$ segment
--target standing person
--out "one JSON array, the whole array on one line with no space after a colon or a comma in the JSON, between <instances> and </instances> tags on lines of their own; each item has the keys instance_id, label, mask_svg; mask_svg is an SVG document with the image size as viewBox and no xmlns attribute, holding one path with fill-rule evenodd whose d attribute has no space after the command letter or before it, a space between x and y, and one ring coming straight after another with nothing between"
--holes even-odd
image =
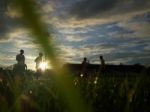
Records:
<instances>
[{"instance_id":1,"label":"standing person","mask_svg":"<svg viewBox=\"0 0 150 112\"><path fill-rule=\"evenodd\" d=\"M21 49L20 52L21 53L16 55L16 59L17 63L14 68L15 72L20 73L24 73L27 68L27 64L26 66L25 61L24 50Z\"/></svg>"},{"instance_id":2,"label":"standing person","mask_svg":"<svg viewBox=\"0 0 150 112\"><path fill-rule=\"evenodd\" d=\"M83 78L83 75L87 75L87 70L88 62L86 57L84 57L81 65L81 74L80 74Z\"/></svg>"},{"instance_id":3,"label":"standing person","mask_svg":"<svg viewBox=\"0 0 150 112\"><path fill-rule=\"evenodd\" d=\"M43 58L43 54L41 53L40 52L38 58L37 56L35 60L34 60L36 64L36 70L41 69L39 67L41 62L43 61L42 56Z\"/></svg>"},{"instance_id":4,"label":"standing person","mask_svg":"<svg viewBox=\"0 0 150 112\"><path fill-rule=\"evenodd\" d=\"M42 60L43 54L41 53L40 52L38 58L37 56L35 60L34 60L36 64L36 72L37 70L36 74L35 74L37 79L39 79L40 73L41 75L41 71L40 64L42 63L43 59Z\"/></svg>"},{"instance_id":5,"label":"standing person","mask_svg":"<svg viewBox=\"0 0 150 112\"><path fill-rule=\"evenodd\" d=\"M104 72L105 68L105 59L104 61L103 56L100 56L100 65L101 63L100 68L100 72Z\"/></svg>"},{"instance_id":6,"label":"standing person","mask_svg":"<svg viewBox=\"0 0 150 112\"><path fill-rule=\"evenodd\" d=\"M16 57L17 64L21 65L25 63L25 61L24 50L21 49L20 52L20 54L17 54Z\"/></svg>"}]
</instances>

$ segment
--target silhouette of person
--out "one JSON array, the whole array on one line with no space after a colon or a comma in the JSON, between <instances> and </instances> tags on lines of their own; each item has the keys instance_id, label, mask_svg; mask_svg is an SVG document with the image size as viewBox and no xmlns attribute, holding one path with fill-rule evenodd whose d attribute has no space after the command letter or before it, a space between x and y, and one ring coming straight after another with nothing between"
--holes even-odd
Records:
<instances>
[{"instance_id":1,"label":"silhouette of person","mask_svg":"<svg viewBox=\"0 0 150 112\"><path fill-rule=\"evenodd\" d=\"M41 53L39 53L39 56L35 58L37 59L34 60L36 64L36 68L37 70L41 68L39 68L41 62L44 60L42 60L43 54Z\"/></svg>"},{"instance_id":2,"label":"silhouette of person","mask_svg":"<svg viewBox=\"0 0 150 112\"><path fill-rule=\"evenodd\" d=\"M79 75L83 75L82 76L87 74L87 67L89 63L88 62L86 57L84 57L81 65L81 74Z\"/></svg>"},{"instance_id":3,"label":"silhouette of person","mask_svg":"<svg viewBox=\"0 0 150 112\"><path fill-rule=\"evenodd\" d=\"M100 68L100 72L103 72L105 69L105 59L104 61L103 56L100 56L100 64L101 64Z\"/></svg>"},{"instance_id":4,"label":"silhouette of person","mask_svg":"<svg viewBox=\"0 0 150 112\"><path fill-rule=\"evenodd\" d=\"M17 64L14 66L15 71L19 72L20 73L26 72L25 71L27 68L27 64L26 66L25 61L24 50L21 49L20 52L20 54L17 54L16 57Z\"/></svg>"},{"instance_id":5,"label":"silhouette of person","mask_svg":"<svg viewBox=\"0 0 150 112\"><path fill-rule=\"evenodd\" d=\"M42 59L43 55L42 52L41 54L40 52L38 58L37 56L35 60L34 60L36 64L36 70L37 70L36 74L35 74L37 79L38 79L41 73L40 63L44 60Z\"/></svg>"},{"instance_id":6,"label":"silhouette of person","mask_svg":"<svg viewBox=\"0 0 150 112\"><path fill-rule=\"evenodd\" d=\"M16 55L16 60L19 65L21 65L25 63L25 61L24 50L21 49L20 52L21 53Z\"/></svg>"}]
</instances>

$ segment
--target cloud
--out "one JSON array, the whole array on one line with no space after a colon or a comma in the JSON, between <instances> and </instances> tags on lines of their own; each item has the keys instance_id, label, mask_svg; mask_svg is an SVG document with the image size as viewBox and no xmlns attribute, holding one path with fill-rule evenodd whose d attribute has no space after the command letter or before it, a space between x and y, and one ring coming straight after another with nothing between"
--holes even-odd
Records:
<instances>
[{"instance_id":1,"label":"cloud","mask_svg":"<svg viewBox=\"0 0 150 112\"><path fill-rule=\"evenodd\" d=\"M88 38L84 38L78 35L74 36L75 35L68 35L68 37L67 35L65 39L70 42L81 42L82 40L82 42L86 40Z\"/></svg>"},{"instance_id":2,"label":"cloud","mask_svg":"<svg viewBox=\"0 0 150 112\"><path fill-rule=\"evenodd\" d=\"M124 42L123 44L119 44L118 47L114 47L117 48L112 52L109 54L105 55L106 58L109 63L115 63L120 64L118 63L131 64L138 63L147 64L147 61L148 63L150 58L148 58L150 54L149 50L147 48L149 45L150 40L147 39L147 41L144 39L132 39L134 40L129 40Z\"/></svg>"},{"instance_id":3,"label":"cloud","mask_svg":"<svg viewBox=\"0 0 150 112\"><path fill-rule=\"evenodd\" d=\"M143 35L140 31L145 30L145 24L142 23L140 28L139 22L130 22L135 16L144 14L147 12L143 11L142 11L138 13L132 13L127 19L127 20L122 22L120 17L115 17L110 20L109 19L102 23L97 19L91 18L93 19L88 19L80 20L78 21L74 19L70 19L70 21L64 22L60 24L60 28L58 27L60 35L60 43L63 43L64 46L62 50L63 51L67 50L69 52L62 53L61 57L66 56L63 58L67 59L67 61L71 62L74 60L75 62L79 62L81 61L83 57L87 56L91 63L99 63L99 55L104 55L104 56L109 63L119 64L120 62L128 64L133 64L139 62L143 63L141 62L143 61L134 60L134 56L137 57L146 58L143 56L147 56L148 55L144 52L148 52L145 50L143 50L148 48L149 39ZM139 30L135 27L134 29L133 25L139 25ZM137 37L138 36L134 35L138 33L141 34L141 38ZM69 45L72 49L65 48L65 47ZM136 55L131 56L132 53L138 54ZM90 20L94 20L91 23ZM67 41L62 41L65 39ZM69 55L72 54L73 52L73 55ZM113 56L114 54L114 57L110 57Z\"/></svg>"},{"instance_id":4,"label":"cloud","mask_svg":"<svg viewBox=\"0 0 150 112\"><path fill-rule=\"evenodd\" d=\"M8 17L15 19L21 18L22 17L22 13L18 10L17 9L14 3L13 2L9 2L11 3L8 3L7 8L6 12L5 10L5 15Z\"/></svg>"},{"instance_id":5,"label":"cloud","mask_svg":"<svg viewBox=\"0 0 150 112\"><path fill-rule=\"evenodd\" d=\"M78 49L74 48L73 46L69 46L65 45L62 44L62 45L57 46L58 50L57 49L58 55L60 58L61 59L65 62L75 62L74 58L75 59L77 57L79 56L77 55L83 55L79 53L81 52L79 51L78 53Z\"/></svg>"},{"instance_id":6,"label":"cloud","mask_svg":"<svg viewBox=\"0 0 150 112\"><path fill-rule=\"evenodd\" d=\"M118 0L93 0L95 1L87 0L80 0L75 4L74 5L70 11L70 15L72 15L80 19L95 17L98 17L109 16L113 14L114 15L125 13L133 11L141 10L145 10L145 9L149 8L150 4L150 1L148 0L124 0L126 1Z\"/></svg>"},{"instance_id":7,"label":"cloud","mask_svg":"<svg viewBox=\"0 0 150 112\"><path fill-rule=\"evenodd\" d=\"M112 1L108 0L93 0L95 1L87 0L82 0L78 2L78 4L77 2L73 8L72 7L71 13L75 14L76 16L80 18L84 18L94 16L98 14L96 13L100 13L104 11L112 9L116 4L118 0L110 0Z\"/></svg>"},{"instance_id":8,"label":"cloud","mask_svg":"<svg viewBox=\"0 0 150 112\"><path fill-rule=\"evenodd\" d=\"M8 32L9 32L13 29L17 27L22 27L22 25L19 18L16 18L18 15L16 11L11 7L11 4L9 0L1 0L0 3L0 40L6 40L10 38L7 36L6 36Z\"/></svg>"},{"instance_id":9,"label":"cloud","mask_svg":"<svg viewBox=\"0 0 150 112\"><path fill-rule=\"evenodd\" d=\"M3 34L7 31L8 27L7 29L8 25L5 24L8 22L8 19L5 15L5 11L7 10L8 0L1 0L0 3L0 39L4 38L3 37Z\"/></svg>"},{"instance_id":10,"label":"cloud","mask_svg":"<svg viewBox=\"0 0 150 112\"><path fill-rule=\"evenodd\" d=\"M42 13L48 14L47 13L49 14L53 12L54 12L55 8L54 10L55 7L54 4L50 1L48 1L48 2L42 5L41 4Z\"/></svg>"},{"instance_id":11,"label":"cloud","mask_svg":"<svg viewBox=\"0 0 150 112\"><path fill-rule=\"evenodd\" d=\"M149 11L145 11L147 12L140 13L133 16L131 16L133 17L129 19L126 23L120 25L123 27L129 30L133 31L135 32L131 35L126 35L126 36L131 38L133 37L144 38L148 38L150 34L149 29L150 31L150 13Z\"/></svg>"},{"instance_id":12,"label":"cloud","mask_svg":"<svg viewBox=\"0 0 150 112\"><path fill-rule=\"evenodd\" d=\"M94 44L88 45L90 44L86 44L76 47L64 45L57 46L59 47L59 51L58 54L60 54L60 57L67 62L78 62L78 63L82 61L83 57L87 57L92 63L95 58L98 62L99 61L98 59L99 55L109 54L116 50L115 46L114 48L110 46L110 47L106 45L98 44Z\"/></svg>"}]
</instances>

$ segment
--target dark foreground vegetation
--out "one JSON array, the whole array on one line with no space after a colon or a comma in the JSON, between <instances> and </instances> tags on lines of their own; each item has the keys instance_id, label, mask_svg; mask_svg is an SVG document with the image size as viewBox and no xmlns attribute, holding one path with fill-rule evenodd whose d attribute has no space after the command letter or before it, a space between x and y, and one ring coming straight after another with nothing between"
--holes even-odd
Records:
<instances>
[{"instance_id":1,"label":"dark foreground vegetation","mask_svg":"<svg viewBox=\"0 0 150 112\"><path fill-rule=\"evenodd\" d=\"M149 108L150 100L150 79L149 74L145 71L140 72L142 73L137 73L133 75L122 75L120 71L120 76L111 75L111 73L107 74L103 73L99 74L95 72L96 73L91 73L89 77L79 76L73 75L72 83L77 87L79 87L79 91L81 95L81 97L87 104L91 106L93 112L150 112L150 106ZM0 76L0 112L71 112L67 106L65 101L62 97L63 94L60 91L56 86L55 80L53 77L54 74L50 71L45 72L41 74L41 75L38 81L35 76L35 72L31 71L28 71L24 74L15 74L11 71L1 71Z\"/></svg>"}]
</instances>

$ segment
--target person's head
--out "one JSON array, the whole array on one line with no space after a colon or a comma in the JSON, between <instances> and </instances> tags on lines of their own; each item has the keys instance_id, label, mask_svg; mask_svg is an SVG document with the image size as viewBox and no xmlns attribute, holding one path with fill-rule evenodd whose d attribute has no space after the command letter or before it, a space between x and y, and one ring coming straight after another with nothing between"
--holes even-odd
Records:
<instances>
[{"instance_id":1,"label":"person's head","mask_svg":"<svg viewBox=\"0 0 150 112\"><path fill-rule=\"evenodd\" d=\"M44 55L40 52L39 55L41 57Z\"/></svg>"},{"instance_id":2,"label":"person's head","mask_svg":"<svg viewBox=\"0 0 150 112\"><path fill-rule=\"evenodd\" d=\"M84 61L88 60L86 59L88 58L84 57Z\"/></svg>"},{"instance_id":3,"label":"person's head","mask_svg":"<svg viewBox=\"0 0 150 112\"><path fill-rule=\"evenodd\" d=\"M103 56L100 56L100 59L103 59Z\"/></svg>"},{"instance_id":4,"label":"person's head","mask_svg":"<svg viewBox=\"0 0 150 112\"><path fill-rule=\"evenodd\" d=\"M20 52L20 54L24 54L24 50L21 49Z\"/></svg>"}]
</instances>

